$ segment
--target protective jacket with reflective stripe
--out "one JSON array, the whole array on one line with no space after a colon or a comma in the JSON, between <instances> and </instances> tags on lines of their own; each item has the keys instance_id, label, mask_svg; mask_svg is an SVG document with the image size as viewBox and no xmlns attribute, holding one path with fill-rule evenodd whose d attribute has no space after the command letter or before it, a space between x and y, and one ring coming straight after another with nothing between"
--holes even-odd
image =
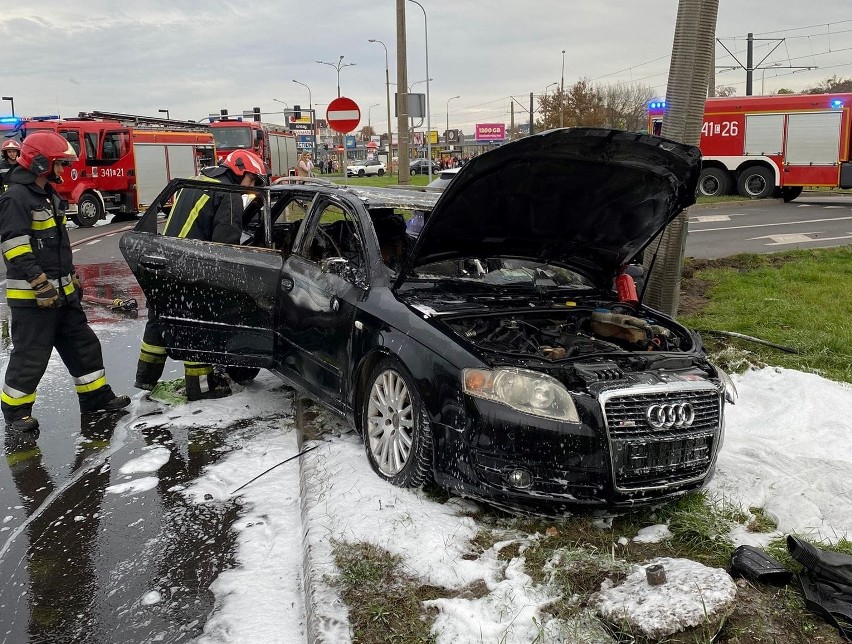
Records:
<instances>
[{"instance_id":1,"label":"protective jacket with reflective stripe","mask_svg":"<svg viewBox=\"0 0 852 644\"><path fill-rule=\"evenodd\" d=\"M6 191L0 196L0 247L7 269L7 300L10 306L37 306L35 294L30 282L44 272L60 293L60 303L78 301L79 295L71 280L71 275L74 271L72 251L65 223L65 202L61 200L49 183L43 189L35 184L35 175L18 165L9 174L9 184Z\"/></svg>"},{"instance_id":2,"label":"protective jacket with reflective stripe","mask_svg":"<svg viewBox=\"0 0 852 644\"><path fill-rule=\"evenodd\" d=\"M235 244L239 243L242 230L243 204L241 195L234 193L227 193L215 190L214 184L209 191L198 188L184 188L179 191L163 232L167 236ZM197 180L206 181L216 184L237 185L230 172L222 166L203 170L201 175L193 178Z\"/></svg>"}]
</instances>

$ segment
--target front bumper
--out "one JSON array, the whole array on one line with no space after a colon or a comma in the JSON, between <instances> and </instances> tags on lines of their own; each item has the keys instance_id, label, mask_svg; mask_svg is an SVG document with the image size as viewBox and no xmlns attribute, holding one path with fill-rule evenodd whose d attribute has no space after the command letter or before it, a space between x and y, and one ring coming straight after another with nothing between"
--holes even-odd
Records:
<instances>
[{"instance_id":1,"label":"front bumper","mask_svg":"<svg viewBox=\"0 0 852 644\"><path fill-rule=\"evenodd\" d=\"M661 502L701 487L712 473L723 432L722 396L717 385L706 381L608 390L596 398L590 395L575 396L581 421L575 424L530 417L493 402L470 399L467 428L461 432L437 423L432 430L436 438L436 481L459 493L518 508L552 512L584 505L617 507ZM653 405L689 405L695 412L693 421L680 427L653 429L646 420L647 408ZM519 478L530 485L515 485Z\"/></svg>"}]
</instances>

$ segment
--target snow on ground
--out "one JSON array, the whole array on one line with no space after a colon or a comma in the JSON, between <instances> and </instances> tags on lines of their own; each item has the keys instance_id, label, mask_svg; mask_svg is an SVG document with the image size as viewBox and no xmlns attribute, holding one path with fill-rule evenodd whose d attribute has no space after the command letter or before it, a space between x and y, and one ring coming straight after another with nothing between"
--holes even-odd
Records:
<instances>
[{"instance_id":1,"label":"snow on ground","mask_svg":"<svg viewBox=\"0 0 852 644\"><path fill-rule=\"evenodd\" d=\"M440 599L430 603L441 611L434 627L439 642L529 642L542 632L539 609L549 599L546 590L533 586L518 557L507 564L497 559L497 546L476 559L464 558L478 525L463 512L470 506L461 500L439 505L419 492L395 488L383 482L369 469L360 439L352 433L323 440L301 463L309 498L307 527L301 524L298 505L299 469L296 461L278 467L237 493L243 504L243 515L238 525L237 567L222 574L213 586L217 604L200 641L207 643L234 641L301 642L305 634L301 565L306 530L317 580L334 574L330 540L369 541L403 557L408 571L426 583L457 589L482 579L490 593L479 599ZM779 522L779 530L835 539L852 532L852 387L791 370L765 368L734 377L739 391L738 405L728 408L726 441L709 491L745 507L762 507ZM287 419L278 419L239 443L232 454L208 469L187 491L199 504L229 502L238 486L297 452L295 433ZM289 398L266 376L244 391L225 399L198 405L190 415L183 406L168 411L168 422L189 425L263 416L272 411L281 412ZM345 632L346 612L332 586L327 586L315 595L321 612L339 620L337 633ZM660 536L661 528L655 527L647 532Z\"/></svg>"}]
</instances>

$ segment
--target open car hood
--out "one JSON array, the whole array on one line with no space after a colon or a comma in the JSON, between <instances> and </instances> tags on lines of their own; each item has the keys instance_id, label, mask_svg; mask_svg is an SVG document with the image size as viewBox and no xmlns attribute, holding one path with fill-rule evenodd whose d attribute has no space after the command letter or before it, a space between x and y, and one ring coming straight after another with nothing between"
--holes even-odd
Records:
<instances>
[{"instance_id":1,"label":"open car hood","mask_svg":"<svg viewBox=\"0 0 852 644\"><path fill-rule=\"evenodd\" d=\"M650 135L606 129L574 128L548 131L507 144L473 159L463 167L439 198L402 270L397 285L420 266L439 261L469 257L519 257L559 263L587 275L601 285L611 284L618 271L684 209L694 203L702 153L697 148Z\"/></svg>"}]
</instances>

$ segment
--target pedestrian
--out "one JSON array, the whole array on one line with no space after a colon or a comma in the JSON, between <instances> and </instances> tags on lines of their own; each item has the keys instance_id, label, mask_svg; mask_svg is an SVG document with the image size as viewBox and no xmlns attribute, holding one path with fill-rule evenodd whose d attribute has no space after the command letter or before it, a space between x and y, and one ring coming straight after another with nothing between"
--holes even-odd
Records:
<instances>
[{"instance_id":1,"label":"pedestrian","mask_svg":"<svg viewBox=\"0 0 852 644\"><path fill-rule=\"evenodd\" d=\"M243 194L217 191L214 184L249 186L263 185L267 180L267 169L261 158L251 151L239 150L229 154L218 166L204 169L198 179L213 183L210 189L184 188L178 193L162 234L168 236L232 244L240 244L243 228ZM155 312L149 306L149 317L144 331L134 387L145 390L153 390L163 373L166 361L165 345ZM187 399L191 401L229 396L231 389L226 379L214 373L213 364L185 361L184 366Z\"/></svg>"},{"instance_id":2,"label":"pedestrian","mask_svg":"<svg viewBox=\"0 0 852 644\"><path fill-rule=\"evenodd\" d=\"M304 177L308 177L313 176L313 169L314 165L312 161L310 153L304 152L300 157L297 168L297 176Z\"/></svg>"},{"instance_id":3,"label":"pedestrian","mask_svg":"<svg viewBox=\"0 0 852 644\"><path fill-rule=\"evenodd\" d=\"M327 168L326 173L328 174L332 174L333 170L333 162L331 157L328 157L326 161Z\"/></svg>"},{"instance_id":4,"label":"pedestrian","mask_svg":"<svg viewBox=\"0 0 852 644\"><path fill-rule=\"evenodd\" d=\"M7 139L0 147L0 194L6 189L8 173L17 165L17 160L20 150L20 145L16 139Z\"/></svg>"},{"instance_id":5,"label":"pedestrian","mask_svg":"<svg viewBox=\"0 0 852 644\"><path fill-rule=\"evenodd\" d=\"M38 385L55 348L73 378L82 414L108 412L125 408L131 401L126 395L115 395L106 380L100 342L88 323L81 304L82 288L72 261L72 251L66 227L65 203L50 183L61 183L64 168L77 160L77 155L64 137L52 132L38 132L28 135L21 145L17 165L8 174L8 188L0 197L0 244L7 270L6 294L11 313L12 347L0 401L7 429L18 431L36 431L40 423L31 415Z\"/></svg>"}]
</instances>

